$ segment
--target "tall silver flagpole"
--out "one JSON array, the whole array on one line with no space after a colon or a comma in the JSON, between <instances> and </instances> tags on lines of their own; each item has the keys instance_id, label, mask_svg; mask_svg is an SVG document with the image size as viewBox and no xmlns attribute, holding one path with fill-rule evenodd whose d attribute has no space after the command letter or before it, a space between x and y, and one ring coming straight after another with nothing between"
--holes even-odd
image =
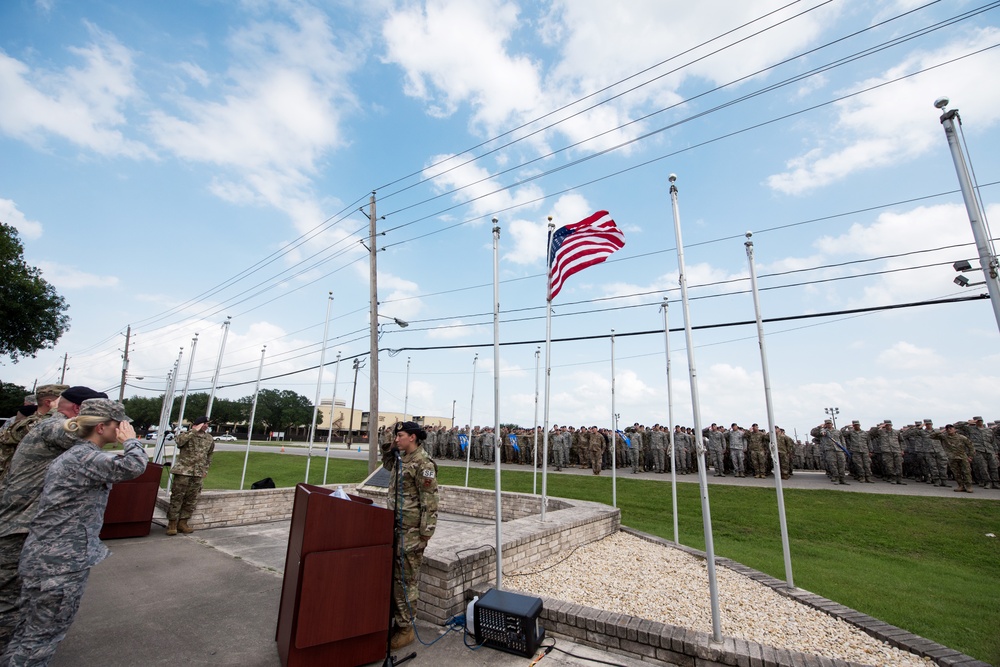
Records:
<instances>
[{"instance_id":1,"label":"tall silver flagpole","mask_svg":"<svg viewBox=\"0 0 1000 667\"><path fill-rule=\"evenodd\" d=\"M404 407L403 420L406 421L408 420L408 398L409 384L410 362L410 357L407 357L406 374L404 393Z\"/></svg>"},{"instance_id":2,"label":"tall silver flagpole","mask_svg":"<svg viewBox=\"0 0 1000 667\"><path fill-rule=\"evenodd\" d=\"M187 391L191 384L191 371L194 367L194 352L198 345L198 333L191 340L191 357L188 361L188 373L186 378L184 378L184 388L181 393L181 403L180 414L177 415L177 428L174 432L174 450L170 457L170 466L172 467L177 458L177 437L184 426L184 408L187 404ZM173 482L174 477L172 474L167 480L167 491L170 491L170 486ZM170 397L171 405L173 402L173 396ZM178 359L178 364L180 363L180 359Z\"/></svg>"},{"instance_id":3,"label":"tall silver flagpole","mask_svg":"<svg viewBox=\"0 0 1000 667\"><path fill-rule=\"evenodd\" d=\"M546 329L545 352L546 361L545 368L545 391L543 417L543 435L542 492L540 512L540 519L543 523L546 519L547 493L547 469L549 430L550 400L551 366L551 325L552 305L549 296L551 289L551 249L555 226L550 215L548 218L548 235L546 257Z\"/></svg>"},{"instance_id":4,"label":"tall silver flagpole","mask_svg":"<svg viewBox=\"0 0 1000 667\"><path fill-rule=\"evenodd\" d=\"M334 426L337 388L339 376L339 369L341 358L341 352L338 350L335 368L335 374L333 390L331 401L330 423L327 440L324 470L323 485L327 485L327 477L329 461L329 457L332 441L332 433Z\"/></svg>"},{"instance_id":5,"label":"tall silver flagpole","mask_svg":"<svg viewBox=\"0 0 1000 667\"><path fill-rule=\"evenodd\" d=\"M776 468L774 476L777 500L787 585L790 590L794 587L783 493L780 460L777 445L777 439L766 350L766 346L760 306L754 255L754 246L751 240L752 233L747 231L745 246L747 253L755 312L762 368L762 372L769 429L771 454Z\"/></svg>"},{"instance_id":6,"label":"tall silver flagpole","mask_svg":"<svg viewBox=\"0 0 1000 667\"><path fill-rule=\"evenodd\" d=\"M177 432L179 433L183 427L183 422L190 382L198 339L197 332L192 339L191 353L185 381L182 393L177 426ZM177 433L174 434L176 439Z\"/></svg>"},{"instance_id":7,"label":"tall silver flagpole","mask_svg":"<svg viewBox=\"0 0 1000 667\"><path fill-rule=\"evenodd\" d=\"M682 296L682 307L684 316L686 341L695 432L696 452L698 459L699 482L700 490L707 565L709 580L714 642L721 642L722 638L714 548L708 493L707 475L705 465L699 398L692 332L688 302L684 255L677 196L676 175L669 174L670 190L678 261L679 279Z\"/></svg>"},{"instance_id":8,"label":"tall silver flagpole","mask_svg":"<svg viewBox=\"0 0 1000 667\"><path fill-rule=\"evenodd\" d=\"M165 442L166 431L170 426L170 415L172 411L172 406L174 387L179 370L180 362L183 351L183 346L173 367L168 373L166 386L161 407L161 412L157 430L158 435L154 452L154 462L161 463L165 460Z\"/></svg>"},{"instance_id":9,"label":"tall silver flagpole","mask_svg":"<svg viewBox=\"0 0 1000 667\"><path fill-rule=\"evenodd\" d=\"M170 428L170 419L172 412L172 405L178 377L179 377L183 352L183 347L181 347L179 353L174 369L173 378L169 386L169 395L166 399L166 427ZM171 468L175 458L177 448L175 443L172 449L171 456ZM169 475L166 488L168 492L171 490L173 476ZM179 430L180 423L178 423L178 428L173 434L175 440ZM165 446L165 433L161 432L160 437L164 439L164 448Z\"/></svg>"},{"instance_id":10,"label":"tall silver flagpole","mask_svg":"<svg viewBox=\"0 0 1000 667\"><path fill-rule=\"evenodd\" d=\"M250 417L248 428L248 433L245 457L241 479L240 490L244 488L245 477L252 438L252 434L261 381L262 371L266 349L266 345L264 345L261 352L261 356Z\"/></svg>"},{"instance_id":11,"label":"tall silver flagpole","mask_svg":"<svg viewBox=\"0 0 1000 667\"><path fill-rule=\"evenodd\" d=\"M612 419L611 453L612 469L612 501L613 507L617 507L616 494L617 490L616 485L616 459L617 449L618 427L615 398L615 341L614 328L611 331L611 397Z\"/></svg>"},{"instance_id":12,"label":"tall silver flagpole","mask_svg":"<svg viewBox=\"0 0 1000 667\"><path fill-rule=\"evenodd\" d=\"M474 418L474 402L477 364L478 358L478 353L474 354L473 368L472 385L470 401L470 418L468 426L469 432L467 433L468 441L466 448L466 464L465 487L469 486L469 472L471 456L472 438L471 432Z\"/></svg>"},{"instance_id":13,"label":"tall silver flagpole","mask_svg":"<svg viewBox=\"0 0 1000 667\"><path fill-rule=\"evenodd\" d=\"M221 371L222 362L227 338L232 317L228 315L226 320L223 324L223 333L216 367L213 376L211 389L206 410L206 416L211 417L213 405L218 383L218 379Z\"/></svg>"},{"instance_id":14,"label":"tall silver flagpole","mask_svg":"<svg viewBox=\"0 0 1000 667\"><path fill-rule=\"evenodd\" d=\"M533 431L534 437L533 449L534 453L533 462L533 495L537 495L537 481L538 459L538 414L539 392L539 366L540 348L536 347L535 358L536 365L535 382L535 400L534 423L534 427Z\"/></svg>"},{"instance_id":15,"label":"tall silver flagpole","mask_svg":"<svg viewBox=\"0 0 1000 667\"><path fill-rule=\"evenodd\" d=\"M330 316L332 305L334 299L331 290L328 294L328 300L321 352L312 418L310 427L307 458L307 462L304 482L308 484L313 445L315 434L317 417L321 394L328 334Z\"/></svg>"},{"instance_id":16,"label":"tall silver flagpole","mask_svg":"<svg viewBox=\"0 0 1000 667\"><path fill-rule=\"evenodd\" d=\"M668 298L664 296L662 306L664 321L667 396L668 402L668 423L667 427L670 450L672 509L674 543L679 544L676 474L673 432L673 410L672 387L670 355L668 317Z\"/></svg>"},{"instance_id":17,"label":"tall silver flagpole","mask_svg":"<svg viewBox=\"0 0 1000 667\"><path fill-rule=\"evenodd\" d=\"M496 544L496 589L501 590L503 579L502 546L502 511L501 480L500 431L499 404L499 369L500 363L499 340L499 271L498 250L500 231L497 218L493 217L492 221L494 225L493 232L494 286L493 292L494 328L494 426L495 456Z\"/></svg>"}]
</instances>

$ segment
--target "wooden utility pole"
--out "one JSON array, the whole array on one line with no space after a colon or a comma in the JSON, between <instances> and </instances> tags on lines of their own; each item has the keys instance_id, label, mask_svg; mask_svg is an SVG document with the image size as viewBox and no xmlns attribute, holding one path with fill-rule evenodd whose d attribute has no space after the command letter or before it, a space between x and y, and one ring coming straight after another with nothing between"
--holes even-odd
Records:
<instances>
[{"instance_id":1,"label":"wooden utility pole","mask_svg":"<svg viewBox=\"0 0 1000 667\"><path fill-rule=\"evenodd\" d=\"M348 441L348 449L353 443L353 417L355 408L357 381L358 372L361 366L361 360L357 357L354 361L354 384L352 392L352 398L351 411L349 421L349 427L347 439Z\"/></svg>"},{"instance_id":2,"label":"wooden utility pole","mask_svg":"<svg viewBox=\"0 0 1000 667\"><path fill-rule=\"evenodd\" d=\"M375 191L370 195L369 230L370 274L370 389L368 435L369 454L368 459L368 473L374 472L378 464L377 455L379 454L377 444L379 404L378 339L377 259L376 236L376 212Z\"/></svg>"},{"instance_id":3,"label":"wooden utility pole","mask_svg":"<svg viewBox=\"0 0 1000 667\"><path fill-rule=\"evenodd\" d=\"M119 402L123 401L129 362L130 333L132 328L128 324L126 336L126 340L123 357L123 363L119 395Z\"/></svg>"},{"instance_id":4,"label":"wooden utility pole","mask_svg":"<svg viewBox=\"0 0 1000 667\"><path fill-rule=\"evenodd\" d=\"M68 362L68 352L64 356L64 361L61 374L60 380L60 384L65 384L65 375L68 368L67 364Z\"/></svg>"}]
</instances>

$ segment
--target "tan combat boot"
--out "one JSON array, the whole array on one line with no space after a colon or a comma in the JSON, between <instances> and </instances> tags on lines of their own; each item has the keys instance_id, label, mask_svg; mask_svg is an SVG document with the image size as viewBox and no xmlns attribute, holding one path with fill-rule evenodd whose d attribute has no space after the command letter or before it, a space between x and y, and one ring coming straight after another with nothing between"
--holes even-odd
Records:
<instances>
[{"instance_id":1,"label":"tan combat boot","mask_svg":"<svg viewBox=\"0 0 1000 667\"><path fill-rule=\"evenodd\" d=\"M393 636L390 645L392 650L397 650L406 646L413 642L415 638L413 627L400 628Z\"/></svg>"},{"instance_id":2,"label":"tan combat boot","mask_svg":"<svg viewBox=\"0 0 1000 667\"><path fill-rule=\"evenodd\" d=\"M177 525L177 529L182 533L187 534L193 533L195 531L188 524L187 519L180 519Z\"/></svg>"},{"instance_id":3,"label":"tan combat boot","mask_svg":"<svg viewBox=\"0 0 1000 667\"><path fill-rule=\"evenodd\" d=\"M169 520L167 528L166 535L171 536L176 535L178 531L178 520Z\"/></svg>"}]
</instances>

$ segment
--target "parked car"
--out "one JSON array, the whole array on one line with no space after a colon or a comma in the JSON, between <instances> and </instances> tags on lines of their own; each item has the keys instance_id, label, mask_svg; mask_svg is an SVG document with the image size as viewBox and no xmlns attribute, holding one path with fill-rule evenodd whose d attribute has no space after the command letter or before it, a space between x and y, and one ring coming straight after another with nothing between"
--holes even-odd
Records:
<instances>
[{"instance_id":1,"label":"parked car","mask_svg":"<svg viewBox=\"0 0 1000 667\"><path fill-rule=\"evenodd\" d=\"M230 441L237 441L237 439L234 435L228 434L222 434L224 435L214 436L214 440L217 441L229 442Z\"/></svg>"}]
</instances>

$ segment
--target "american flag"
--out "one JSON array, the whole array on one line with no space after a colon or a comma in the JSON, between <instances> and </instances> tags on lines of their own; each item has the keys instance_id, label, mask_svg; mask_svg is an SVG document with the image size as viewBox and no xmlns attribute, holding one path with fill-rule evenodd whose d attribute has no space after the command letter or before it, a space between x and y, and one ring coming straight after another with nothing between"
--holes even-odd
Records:
<instances>
[{"instance_id":1,"label":"american flag","mask_svg":"<svg viewBox=\"0 0 1000 667\"><path fill-rule=\"evenodd\" d=\"M602 210L595 213L577 223L561 227L553 233L550 245L549 263L549 302L556 297L568 277L588 267L605 261L608 256L625 245L624 235L607 212Z\"/></svg>"}]
</instances>

